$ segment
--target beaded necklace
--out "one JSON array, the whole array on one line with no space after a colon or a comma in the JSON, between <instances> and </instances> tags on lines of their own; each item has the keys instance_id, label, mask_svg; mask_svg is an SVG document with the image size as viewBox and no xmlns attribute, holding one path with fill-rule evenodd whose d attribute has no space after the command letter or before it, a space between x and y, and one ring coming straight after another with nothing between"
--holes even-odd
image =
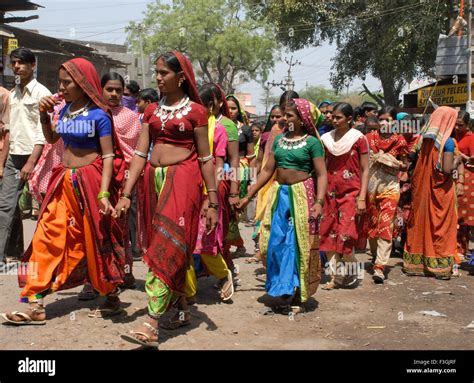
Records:
<instances>
[{"instance_id":1,"label":"beaded necklace","mask_svg":"<svg viewBox=\"0 0 474 383\"><path fill-rule=\"evenodd\" d=\"M179 104L175 106L166 106L165 104L166 98L163 98L159 103L159 108L156 109L154 113L157 117L159 117L162 124L161 126L162 130L164 130L166 123L174 118L180 119L187 115L191 110L190 100L189 97L185 97L185 98L181 100Z\"/></svg>"},{"instance_id":2,"label":"beaded necklace","mask_svg":"<svg viewBox=\"0 0 474 383\"><path fill-rule=\"evenodd\" d=\"M290 139L286 137L286 134L281 137L281 138L278 143L279 147L285 150L293 150L297 149L302 148L307 145L307 143L306 139L308 136L308 134L306 134L302 137L294 139Z\"/></svg>"}]
</instances>

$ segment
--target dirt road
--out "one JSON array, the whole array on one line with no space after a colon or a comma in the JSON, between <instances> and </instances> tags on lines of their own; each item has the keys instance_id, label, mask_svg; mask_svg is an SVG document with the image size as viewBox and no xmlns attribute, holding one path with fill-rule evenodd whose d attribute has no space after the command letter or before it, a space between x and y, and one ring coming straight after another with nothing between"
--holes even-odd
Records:
<instances>
[{"instance_id":1,"label":"dirt road","mask_svg":"<svg viewBox=\"0 0 474 383\"><path fill-rule=\"evenodd\" d=\"M351 290L341 289L330 291L319 290L310 301L307 313L295 315L272 314L264 304L269 301L265 295L264 284L255 278L256 273L262 273L262 266L244 263L245 257L235 260L239 266L241 282L230 304L219 303L217 292L213 287L215 281L212 277L200 279L197 303L191 307L192 325L174 331L160 330L161 350L199 349L203 350L226 349L308 349L331 350L412 349L472 349L474 344L474 329L466 328L474 319L474 308L473 304L474 278L463 271L460 278L447 281L404 276L401 271L401 258L392 259L389 278L384 285L375 285L369 274L365 274L358 288ZM140 262L134 262L134 273L138 281L138 289L124 291L121 297L126 314L112 319L91 319L86 315L102 301L78 302L77 295L81 288L60 292L49 296L46 301L48 321L45 326L26 326L22 327L0 326L0 349L46 350L133 349L137 347L122 340L118 335L138 326L145 312L146 296L144 290L145 266ZM18 302L18 289L15 275L0 275L0 312L25 309L25 305ZM248 252L252 253L251 229L241 226ZM27 227L25 244L30 241L35 222L24 221ZM358 254L359 261L368 261L369 255ZM427 316L420 311L431 312Z\"/></svg>"}]
</instances>

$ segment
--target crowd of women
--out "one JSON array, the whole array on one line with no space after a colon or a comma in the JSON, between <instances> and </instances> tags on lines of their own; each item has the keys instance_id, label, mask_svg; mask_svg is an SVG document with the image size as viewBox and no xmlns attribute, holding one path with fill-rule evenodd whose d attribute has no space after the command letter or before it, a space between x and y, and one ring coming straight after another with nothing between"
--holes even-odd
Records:
<instances>
[{"instance_id":1,"label":"crowd of women","mask_svg":"<svg viewBox=\"0 0 474 383\"><path fill-rule=\"evenodd\" d=\"M107 298L89 317L103 317L121 314L120 291L134 286L133 260L141 255L149 270L144 285L148 298L148 314L137 328L121 336L129 342L157 348L159 327L174 329L190 323L189 305L197 295L198 275L216 276L220 299L226 303L233 297L238 272L232 258L245 252L238 225L240 216L245 211L249 225L255 226L256 255L247 261L263 262L266 271L265 290L276 299L275 309L283 312L304 310L305 303L316 291L323 275L328 280L322 287L328 290L354 285L358 277L340 271L340 266L358 262L354 252L370 247L374 283L384 283L390 255L402 248L404 273L446 279L459 274L459 265L469 252L469 241L473 235L474 144L469 128L469 115L444 106L436 109L420 133L413 130L413 117L389 107L379 108L369 102L355 111L348 103L324 101L318 107L289 90L281 96L280 104L273 107L265 127L250 122L236 96L226 96L218 84L205 84L198 89L190 60L176 50L159 56L156 63L157 92L149 88L138 95L137 110L125 107L122 99L126 85L120 75L111 72L100 80L93 64L79 57L65 62L59 70L59 93L42 98L39 106L43 133L48 143L34 172L30 185L41 205L36 232L23 260L35 270L20 275L21 300L28 303L28 310L3 313L4 321L18 325L40 325L46 323L45 297L54 292L85 284L79 298L92 300L99 294ZM159 319L171 308L177 309L167 322ZM393 128L404 124L410 128L402 133Z\"/></svg>"}]
</instances>

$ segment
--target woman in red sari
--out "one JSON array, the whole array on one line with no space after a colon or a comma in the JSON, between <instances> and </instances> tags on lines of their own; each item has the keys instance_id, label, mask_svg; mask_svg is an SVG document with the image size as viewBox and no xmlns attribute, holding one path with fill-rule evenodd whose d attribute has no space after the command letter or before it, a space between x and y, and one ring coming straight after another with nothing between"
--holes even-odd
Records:
<instances>
[{"instance_id":1,"label":"woman in red sari","mask_svg":"<svg viewBox=\"0 0 474 383\"><path fill-rule=\"evenodd\" d=\"M186 274L192 260L192 253L196 244L203 196L202 189L206 186L209 200L207 214L207 231L215 230L217 223L218 202L213 157L210 153L208 137L208 120L207 111L200 99L190 61L181 53L174 51L160 56L156 62L157 83L162 97L160 102L149 105L145 111L140 137L130 169L130 173L116 210L119 215L126 213L130 206L130 194L145 165L146 201L150 205L146 210L154 215L147 219L148 247L143 259L149 267L145 288L148 295L148 316L137 330L121 335L124 340L150 347L158 347L158 320L174 302L179 302L179 310L170 322L173 328L190 323L190 312L186 309L185 286ZM151 142L153 146L149 164L147 164L148 151Z\"/></svg>"},{"instance_id":2,"label":"woman in red sari","mask_svg":"<svg viewBox=\"0 0 474 383\"><path fill-rule=\"evenodd\" d=\"M407 226L407 238L404 255L404 263L403 270L407 275L432 276L438 279L450 279L457 249L457 219L455 187L452 176L455 145L451 135L457 120L457 112L452 108L443 106L436 109L423 131L416 148L419 154L412 179L412 209Z\"/></svg>"},{"instance_id":3,"label":"woman in red sari","mask_svg":"<svg viewBox=\"0 0 474 383\"><path fill-rule=\"evenodd\" d=\"M460 174L457 183L464 186L464 194L458 198L459 227L458 234L459 253L463 256L467 256L469 252L469 241L474 242L474 198L472 194L474 191L474 135L469 128L470 115L464 111L460 111L456 123L455 131L461 157L464 164L464 175Z\"/></svg>"},{"instance_id":4,"label":"woman in red sari","mask_svg":"<svg viewBox=\"0 0 474 383\"><path fill-rule=\"evenodd\" d=\"M115 213L113 205L118 200L118 190L123 177L123 156L116 143L112 121L107 105L102 101L100 82L93 64L84 59L79 58L64 62L59 71L59 91L67 102L53 131L49 114L60 100L52 96L42 98L39 107L44 136L51 145L62 138L65 148L62 165L55 168L40 212L38 225L31 244L24 257L24 262L28 262L28 273L19 275L20 285L23 289L21 293L21 301L30 303L27 312L15 312L3 314L3 318L12 324L44 324L46 317L43 300L49 293L78 286L88 280L101 295L108 296L105 304L95 312L94 316L114 315L121 312L117 286L123 282L125 260L121 227L110 217Z\"/></svg>"}]
</instances>

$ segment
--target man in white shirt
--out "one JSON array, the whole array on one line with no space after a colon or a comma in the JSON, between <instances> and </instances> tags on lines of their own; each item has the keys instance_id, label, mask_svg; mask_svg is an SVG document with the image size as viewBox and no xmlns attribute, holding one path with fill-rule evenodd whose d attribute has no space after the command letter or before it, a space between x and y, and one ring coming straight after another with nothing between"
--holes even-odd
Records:
<instances>
[{"instance_id":1,"label":"man in white shirt","mask_svg":"<svg viewBox=\"0 0 474 383\"><path fill-rule=\"evenodd\" d=\"M42 152L45 141L39 117L39 102L42 98L51 94L48 89L35 80L34 73L36 62L36 58L30 50L23 48L18 48L11 52L10 56L13 70L16 78L16 86L10 93L10 119L5 137L6 145L8 151L3 172L0 200L0 261L6 261L6 246L11 235L13 218L18 207L18 200L24 185L29 179ZM2 150L2 158L4 155L4 150Z\"/></svg>"}]
</instances>

